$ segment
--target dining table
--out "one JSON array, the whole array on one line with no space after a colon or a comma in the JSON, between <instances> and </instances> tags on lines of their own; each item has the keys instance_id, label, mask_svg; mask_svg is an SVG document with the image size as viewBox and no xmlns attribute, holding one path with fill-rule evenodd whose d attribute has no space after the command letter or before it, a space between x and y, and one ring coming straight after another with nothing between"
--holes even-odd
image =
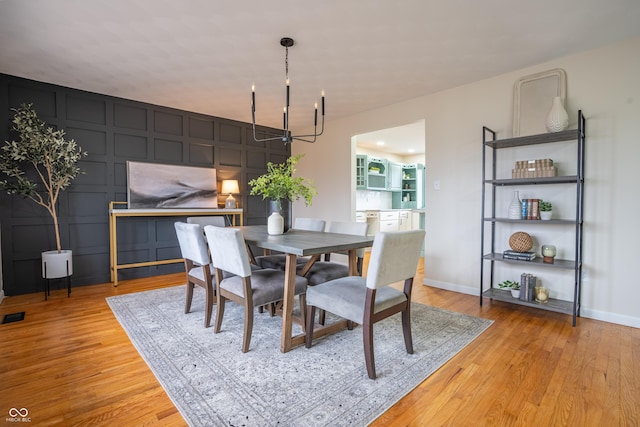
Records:
<instances>
[{"instance_id":1,"label":"dining table","mask_svg":"<svg viewBox=\"0 0 640 427\"><path fill-rule=\"evenodd\" d=\"M268 234L267 226L257 225L239 227L249 248L253 246L265 250L282 252L286 257L283 306L282 307L282 317L281 352L287 352L293 348L304 343L305 334L292 335L295 281L296 273L304 276L316 261L320 259L322 254L333 252L348 252L349 275L358 275L356 249L368 247L373 245L374 236L365 236L291 229L282 234L276 235ZM347 327L347 320L332 323L331 325L314 325L314 338L326 335ZM297 257L310 257L301 270L297 272ZM248 250L254 264L255 260L251 249ZM304 328L304 317L302 323Z\"/></svg>"}]
</instances>

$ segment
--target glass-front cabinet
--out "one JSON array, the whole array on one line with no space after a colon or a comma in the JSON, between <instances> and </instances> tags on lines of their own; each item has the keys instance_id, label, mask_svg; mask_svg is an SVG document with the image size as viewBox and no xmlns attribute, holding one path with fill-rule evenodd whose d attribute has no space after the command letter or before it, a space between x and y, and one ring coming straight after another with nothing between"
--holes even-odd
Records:
<instances>
[{"instance_id":1,"label":"glass-front cabinet","mask_svg":"<svg viewBox=\"0 0 640 427\"><path fill-rule=\"evenodd\" d=\"M388 160L386 159L369 156L367 156L367 190L387 190L387 178Z\"/></svg>"},{"instance_id":2,"label":"glass-front cabinet","mask_svg":"<svg viewBox=\"0 0 640 427\"><path fill-rule=\"evenodd\" d=\"M356 189L361 190L367 190L367 155L356 155Z\"/></svg>"}]
</instances>

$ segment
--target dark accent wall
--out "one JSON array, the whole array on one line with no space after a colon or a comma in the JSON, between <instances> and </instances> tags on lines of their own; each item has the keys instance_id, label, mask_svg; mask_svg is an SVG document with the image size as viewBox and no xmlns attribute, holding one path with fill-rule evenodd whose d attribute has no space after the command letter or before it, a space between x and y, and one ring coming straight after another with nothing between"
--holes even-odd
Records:
<instances>
[{"instance_id":1,"label":"dark accent wall","mask_svg":"<svg viewBox=\"0 0 640 427\"><path fill-rule=\"evenodd\" d=\"M109 201L127 201L126 160L216 168L218 179L238 179L242 194L236 198L243 209L245 225L265 224L269 205L258 196L250 196L247 182L265 172L267 162L281 163L290 155L290 146L280 142L254 143L251 124L63 87L7 75L0 74L0 142L17 138L10 132L13 109L24 103L32 103L41 118L53 127L66 130L68 138L74 138L88 155L79 163L83 172L61 196L59 202L59 220L63 248L73 250L74 271L71 285L78 286L110 282L108 208ZM44 283L41 277L40 252L56 248L52 222L46 210L27 199L2 193L0 197L0 214L3 282L6 296L42 291ZM156 218L130 218L118 220L118 251L119 264L181 257L172 224L180 217ZM181 264L123 269L119 274L120 280L183 271ZM260 128L261 137L270 129ZM225 195L218 202L224 202Z\"/></svg>"}]
</instances>

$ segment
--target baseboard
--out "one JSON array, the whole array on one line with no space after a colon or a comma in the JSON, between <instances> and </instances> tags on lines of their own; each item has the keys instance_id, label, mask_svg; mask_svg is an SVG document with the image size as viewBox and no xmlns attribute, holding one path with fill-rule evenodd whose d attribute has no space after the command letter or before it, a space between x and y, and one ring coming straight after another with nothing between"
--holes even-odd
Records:
<instances>
[{"instance_id":1,"label":"baseboard","mask_svg":"<svg viewBox=\"0 0 640 427\"><path fill-rule=\"evenodd\" d=\"M465 294L479 296L478 289L467 286L434 280L424 278L423 281L423 285L429 286L441 289L453 291Z\"/></svg>"},{"instance_id":2,"label":"baseboard","mask_svg":"<svg viewBox=\"0 0 640 427\"><path fill-rule=\"evenodd\" d=\"M1 304L5 296L4 290L2 289L0 289L0 302Z\"/></svg>"},{"instance_id":3,"label":"baseboard","mask_svg":"<svg viewBox=\"0 0 640 427\"><path fill-rule=\"evenodd\" d=\"M590 309L583 307L581 309L581 317L589 318L594 320L598 320L616 324L638 328L640 328L640 318L613 313Z\"/></svg>"},{"instance_id":4,"label":"baseboard","mask_svg":"<svg viewBox=\"0 0 640 427\"><path fill-rule=\"evenodd\" d=\"M607 322L630 327L640 328L640 318L596 310L585 308L584 305L581 309L581 317ZM424 279L423 281L423 285L470 295L478 296L478 289L467 286L434 280Z\"/></svg>"}]
</instances>

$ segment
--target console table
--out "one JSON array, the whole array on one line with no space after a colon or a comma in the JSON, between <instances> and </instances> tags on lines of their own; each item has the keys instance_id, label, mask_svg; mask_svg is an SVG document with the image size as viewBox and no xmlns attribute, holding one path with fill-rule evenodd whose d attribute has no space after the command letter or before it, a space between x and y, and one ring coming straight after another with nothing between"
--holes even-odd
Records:
<instances>
[{"instance_id":1,"label":"console table","mask_svg":"<svg viewBox=\"0 0 640 427\"><path fill-rule=\"evenodd\" d=\"M140 217L193 216L229 216L231 219L231 225L236 226L243 225L243 209L217 209L195 208L159 209L130 209L121 207L117 209L116 205L127 205L127 202L117 202L113 201L109 203L109 224L110 246L110 268L111 282L118 287L118 271L122 269L168 264L183 262L182 258L151 261L123 264L118 264L117 255L117 219L121 217Z\"/></svg>"}]
</instances>

